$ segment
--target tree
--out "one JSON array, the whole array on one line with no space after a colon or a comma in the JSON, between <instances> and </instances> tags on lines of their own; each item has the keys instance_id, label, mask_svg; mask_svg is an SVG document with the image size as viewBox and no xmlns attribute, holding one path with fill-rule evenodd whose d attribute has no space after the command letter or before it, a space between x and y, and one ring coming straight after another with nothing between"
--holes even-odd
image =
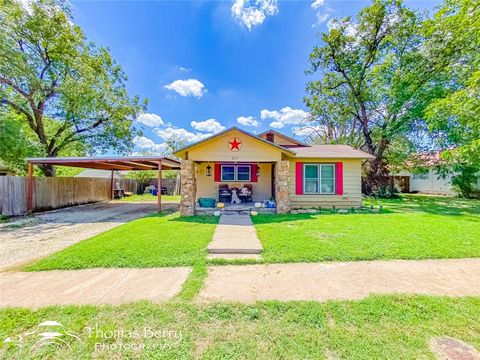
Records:
<instances>
[{"instance_id":1,"label":"tree","mask_svg":"<svg viewBox=\"0 0 480 360\"><path fill-rule=\"evenodd\" d=\"M63 1L43 0L30 2L26 5L14 0L0 0L3 4L0 8L0 93L1 107L8 107L16 112L34 135L43 156L54 157L65 153L68 148L81 146L85 152L91 153L108 149L123 153L132 147L132 139L139 133L133 126L133 121L146 104L137 97L130 98L126 90L125 83L127 79L121 68L114 60L106 48L96 46L87 40L79 27L72 23L67 3ZM47 176L53 176L55 172L52 166L44 165L40 167Z\"/></svg>"},{"instance_id":2,"label":"tree","mask_svg":"<svg viewBox=\"0 0 480 360\"><path fill-rule=\"evenodd\" d=\"M406 150L411 147L408 143L414 133L415 123L422 120L422 114L430 99L442 90L434 80L438 70L444 63L427 59L422 52L423 39L419 31L422 21L421 16L405 7L400 0L374 0L372 4L360 11L355 20L351 18L336 19L332 22L328 33L321 34L321 44L314 47L310 57L311 66L308 73L312 75L320 74L320 79L308 82L305 102L311 113L309 124L345 129L352 134L341 139L346 143L360 148L377 157L365 165L364 189L365 193L371 193L378 188L388 186L388 159L398 157L394 144L402 144ZM333 113L336 121L330 122ZM361 146L357 141L360 136Z\"/></svg>"},{"instance_id":3,"label":"tree","mask_svg":"<svg viewBox=\"0 0 480 360\"><path fill-rule=\"evenodd\" d=\"M441 147L448 149L441 154L446 161L440 170L441 175L453 174L452 183L462 196L469 197L480 173L480 21L480 2L472 0L447 0L437 12L433 18L426 21L423 28L426 39L424 50L429 57L449 64L442 71L444 93L430 103L426 109L425 116L431 131L439 134L438 138Z\"/></svg>"},{"instance_id":4,"label":"tree","mask_svg":"<svg viewBox=\"0 0 480 360\"><path fill-rule=\"evenodd\" d=\"M18 173L25 172L26 166L25 158L39 155L38 150L39 144L32 139L30 139L24 128L21 116L5 109L0 109L0 159L11 169Z\"/></svg>"}]
</instances>

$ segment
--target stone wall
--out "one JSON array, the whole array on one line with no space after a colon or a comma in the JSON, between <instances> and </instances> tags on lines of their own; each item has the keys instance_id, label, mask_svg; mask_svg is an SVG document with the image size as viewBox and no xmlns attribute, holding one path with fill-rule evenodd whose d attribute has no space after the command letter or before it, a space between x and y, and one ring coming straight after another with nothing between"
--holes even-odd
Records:
<instances>
[{"instance_id":1,"label":"stone wall","mask_svg":"<svg viewBox=\"0 0 480 360\"><path fill-rule=\"evenodd\" d=\"M276 162L275 169L275 198L277 206L277 213L288 213L291 209L289 185L290 185L290 162L282 160Z\"/></svg>"},{"instance_id":2,"label":"stone wall","mask_svg":"<svg viewBox=\"0 0 480 360\"><path fill-rule=\"evenodd\" d=\"M196 189L196 177L195 163L191 160L181 160L181 168L180 172L181 178L181 191L180 212L182 216L191 216L195 215Z\"/></svg>"}]
</instances>

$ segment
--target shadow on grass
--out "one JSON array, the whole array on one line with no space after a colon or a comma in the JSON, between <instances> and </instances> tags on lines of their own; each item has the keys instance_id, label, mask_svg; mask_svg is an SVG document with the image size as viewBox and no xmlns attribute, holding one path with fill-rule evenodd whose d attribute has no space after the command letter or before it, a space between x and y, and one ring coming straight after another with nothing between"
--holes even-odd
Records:
<instances>
[{"instance_id":1,"label":"shadow on grass","mask_svg":"<svg viewBox=\"0 0 480 360\"><path fill-rule=\"evenodd\" d=\"M335 211L327 210L329 211L319 211L315 213L297 214L262 214L251 218L254 224L279 223L284 222L288 222L306 220L317 220L322 217L329 216L366 216L364 215L373 216L377 216L395 213L392 211L387 209L383 209L379 212L372 212L369 210L357 210L353 211L351 210L347 213L339 213Z\"/></svg>"},{"instance_id":2,"label":"shadow on grass","mask_svg":"<svg viewBox=\"0 0 480 360\"><path fill-rule=\"evenodd\" d=\"M465 199L443 196L419 195L415 195L405 194L398 198L394 199L375 199L369 198L365 199L365 205L381 205L388 210L396 213L405 212L425 213L428 214L452 216L471 215L480 215L480 200Z\"/></svg>"},{"instance_id":3,"label":"shadow on grass","mask_svg":"<svg viewBox=\"0 0 480 360\"><path fill-rule=\"evenodd\" d=\"M219 217L206 215L202 215L202 216L182 216L168 220L169 221L178 222L191 223L212 224L217 224L219 219Z\"/></svg>"},{"instance_id":4,"label":"shadow on grass","mask_svg":"<svg viewBox=\"0 0 480 360\"><path fill-rule=\"evenodd\" d=\"M365 199L365 208L352 210L348 208L348 213L341 214L333 210L321 210L315 213L297 214L262 214L252 217L253 224L277 223L318 219L319 217L336 215L339 216L375 216L393 214L409 213L438 215L443 216L461 216L471 221L475 222L480 221L480 200L463 199L443 196L419 195L413 195L407 194L395 199L377 199L369 198ZM189 216L170 219L169 221L209 224L217 224L219 218L214 216ZM381 212L373 212L369 207L373 205L376 208L382 206Z\"/></svg>"}]
</instances>

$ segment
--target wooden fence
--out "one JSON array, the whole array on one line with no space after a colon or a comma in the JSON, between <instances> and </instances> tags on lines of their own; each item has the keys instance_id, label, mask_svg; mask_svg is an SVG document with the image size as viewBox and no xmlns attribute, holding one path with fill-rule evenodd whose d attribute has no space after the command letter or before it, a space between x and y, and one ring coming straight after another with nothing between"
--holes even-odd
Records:
<instances>
[{"instance_id":1,"label":"wooden fence","mask_svg":"<svg viewBox=\"0 0 480 360\"><path fill-rule=\"evenodd\" d=\"M108 200L111 198L111 180L107 178L54 177L50 178L44 178L34 177L35 186L33 204L33 211L39 211L60 208L75 205ZM21 215L27 213L26 197L27 181L25 177L7 176L0 176L0 214L9 216L14 215ZM125 190L135 194L143 192L143 186L135 180L131 179L115 179L115 183L119 183L120 187Z\"/></svg>"}]
</instances>

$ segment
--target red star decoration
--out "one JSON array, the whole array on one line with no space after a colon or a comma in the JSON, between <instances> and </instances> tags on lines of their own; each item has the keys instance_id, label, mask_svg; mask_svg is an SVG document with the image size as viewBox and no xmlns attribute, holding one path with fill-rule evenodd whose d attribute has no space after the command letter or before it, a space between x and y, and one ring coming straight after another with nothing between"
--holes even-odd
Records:
<instances>
[{"instance_id":1,"label":"red star decoration","mask_svg":"<svg viewBox=\"0 0 480 360\"><path fill-rule=\"evenodd\" d=\"M237 138L233 138L233 139L234 140L229 142L230 148L231 151L236 150L240 150L240 148L241 142L236 140L238 139Z\"/></svg>"}]
</instances>

